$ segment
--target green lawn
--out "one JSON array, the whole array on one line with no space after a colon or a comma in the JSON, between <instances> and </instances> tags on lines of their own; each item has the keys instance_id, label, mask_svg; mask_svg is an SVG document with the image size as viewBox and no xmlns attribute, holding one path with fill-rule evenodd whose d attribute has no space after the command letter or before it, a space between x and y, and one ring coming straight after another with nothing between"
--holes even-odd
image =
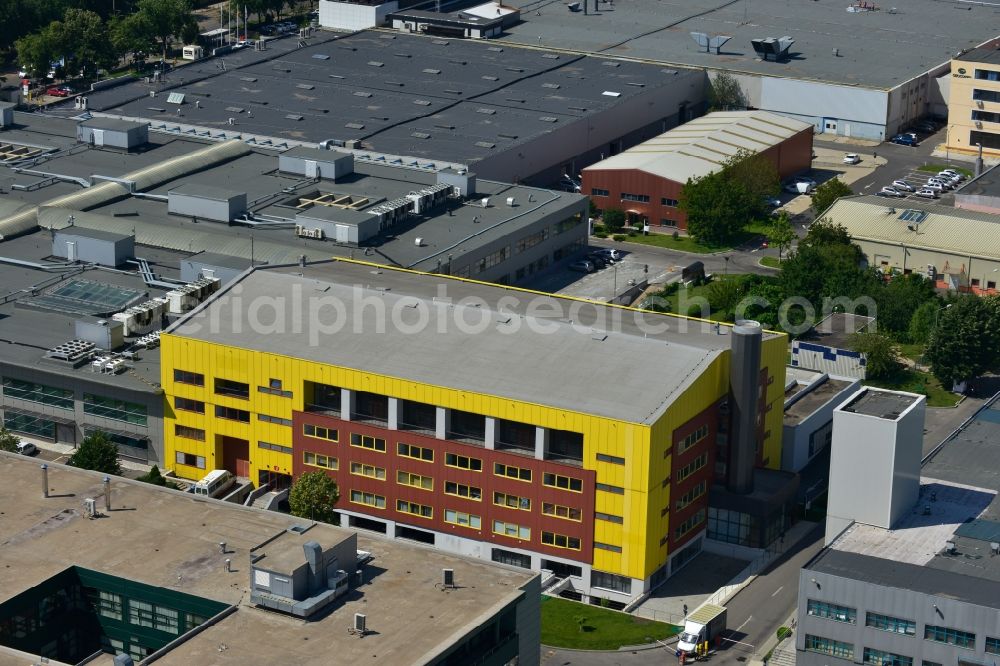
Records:
<instances>
[{"instance_id":1,"label":"green lawn","mask_svg":"<svg viewBox=\"0 0 1000 666\"><path fill-rule=\"evenodd\" d=\"M661 233L653 232L647 235L640 233L627 237L624 242L631 242L693 253L704 254L728 251L739 245L747 242L755 237L765 235L770 223L766 221L756 221L749 224L740 235L729 244L717 245L711 245L700 243L690 236L680 235L675 239L672 233ZM609 238L613 235L609 234Z\"/></svg>"},{"instance_id":2,"label":"green lawn","mask_svg":"<svg viewBox=\"0 0 1000 666\"><path fill-rule=\"evenodd\" d=\"M897 345L902 356L914 361L919 362L924 353L924 345L915 343L908 343L906 344L899 344Z\"/></svg>"},{"instance_id":3,"label":"green lawn","mask_svg":"<svg viewBox=\"0 0 1000 666\"><path fill-rule=\"evenodd\" d=\"M541 642L547 646L595 650L615 650L623 646L645 644L668 638L679 632L680 627L637 617L629 614L543 595L541 609Z\"/></svg>"},{"instance_id":4,"label":"green lawn","mask_svg":"<svg viewBox=\"0 0 1000 666\"><path fill-rule=\"evenodd\" d=\"M777 257L765 256L758 261L761 265L772 268L780 268L781 264Z\"/></svg>"},{"instance_id":5,"label":"green lawn","mask_svg":"<svg viewBox=\"0 0 1000 666\"><path fill-rule=\"evenodd\" d=\"M971 178L974 176L973 172L968 169L962 167L931 163L918 167L917 171L926 172L930 172L937 173L944 169L949 168L954 170L962 174L967 178Z\"/></svg>"},{"instance_id":6,"label":"green lawn","mask_svg":"<svg viewBox=\"0 0 1000 666\"><path fill-rule=\"evenodd\" d=\"M943 388L938 380L928 373L907 368L899 370L892 378L880 380L864 380L865 384L882 388L906 391L927 395L927 405L933 407L953 407L958 401L959 397Z\"/></svg>"},{"instance_id":7,"label":"green lawn","mask_svg":"<svg viewBox=\"0 0 1000 666\"><path fill-rule=\"evenodd\" d=\"M665 301L669 308L669 312L687 316L685 308L690 307L695 303L694 299L703 298L708 299L708 291L714 283L726 281L743 281L747 276L743 274L720 275L716 274L711 282L698 286L687 287L681 284L676 291L669 293L662 292L656 295ZM714 321L729 321L730 313L712 308L708 318ZM686 306L682 309L681 304L682 298ZM699 316L697 311L690 316Z\"/></svg>"}]
</instances>

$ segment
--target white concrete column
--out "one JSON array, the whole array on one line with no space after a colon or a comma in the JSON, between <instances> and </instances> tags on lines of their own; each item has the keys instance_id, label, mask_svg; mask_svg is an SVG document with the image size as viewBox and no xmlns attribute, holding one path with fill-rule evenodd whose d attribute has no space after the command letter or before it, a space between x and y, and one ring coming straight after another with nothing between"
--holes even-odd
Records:
<instances>
[{"instance_id":1,"label":"white concrete column","mask_svg":"<svg viewBox=\"0 0 1000 666\"><path fill-rule=\"evenodd\" d=\"M544 459L546 451L548 447L549 439L549 433L548 429L541 427L536 427L535 436L535 459Z\"/></svg>"},{"instance_id":2,"label":"white concrete column","mask_svg":"<svg viewBox=\"0 0 1000 666\"><path fill-rule=\"evenodd\" d=\"M450 428L451 414L451 410L441 407L436 407L436 414L435 435L437 439L447 439L447 435Z\"/></svg>"},{"instance_id":3,"label":"white concrete column","mask_svg":"<svg viewBox=\"0 0 1000 666\"><path fill-rule=\"evenodd\" d=\"M388 399L388 428L394 430L398 429L399 403L399 399L390 397Z\"/></svg>"},{"instance_id":4,"label":"white concrete column","mask_svg":"<svg viewBox=\"0 0 1000 666\"><path fill-rule=\"evenodd\" d=\"M341 388L341 419L347 421L351 421L351 416L355 406L356 393L349 389Z\"/></svg>"},{"instance_id":5,"label":"white concrete column","mask_svg":"<svg viewBox=\"0 0 1000 666\"><path fill-rule=\"evenodd\" d=\"M485 448L491 450L495 448L495 432L496 420L491 417L485 417L485 431L484 440Z\"/></svg>"}]
</instances>

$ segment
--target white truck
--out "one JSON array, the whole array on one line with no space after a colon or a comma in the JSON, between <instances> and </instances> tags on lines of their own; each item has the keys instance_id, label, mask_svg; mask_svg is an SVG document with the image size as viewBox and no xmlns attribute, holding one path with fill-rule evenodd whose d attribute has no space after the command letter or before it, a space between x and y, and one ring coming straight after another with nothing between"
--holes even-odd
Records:
<instances>
[{"instance_id":1,"label":"white truck","mask_svg":"<svg viewBox=\"0 0 1000 666\"><path fill-rule=\"evenodd\" d=\"M711 604L704 604L688 615L685 619L684 627L677 645L677 652L693 658L706 653L708 649L713 648L715 640L726 628L727 608Z\"/></svg>"}]
</instances>

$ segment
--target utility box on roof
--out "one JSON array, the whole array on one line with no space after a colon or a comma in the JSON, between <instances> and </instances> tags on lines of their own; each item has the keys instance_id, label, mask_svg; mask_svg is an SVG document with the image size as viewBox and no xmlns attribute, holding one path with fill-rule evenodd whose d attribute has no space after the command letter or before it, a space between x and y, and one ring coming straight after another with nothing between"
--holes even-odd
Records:
<instances>
[{"instance_id":1,"label":"utility box on roof","mask_svg":"<svg viewBox=\"0 0 1000 666\"><path fill-rule=\"evenodd\" d=\"M100 117L94 117L77 124L77 141L97 147L108 147L129 150L144 145L148 142L148 124L112 118Z\"/></svg>"},{"instance_id":2,"label":"utility box on roof","mask_svg":"<svg viewBox=\"0 0 1000 666\"><path fill-rule=\"evenodd\" d=\"M118 267L134 257L134 236L114 233L100 230L71 226L54 232L52 243L52 255L69 260L111 267Z\"/></svg>"},{"instance_id":3,"label":"utility box on roof","mask_svg":"<svg viewBox=\"0 0 1000 666\"><path fill-rule=\"evenodd\" d=\"M279 155L279 171L307 177L334 180L353 173L354 169L354 157L351 153L300 146L291 149Z\"/></svg>"},{"instance_id":4,"label":"utility box on roof","mask_svg":"<svg viewBox=\"0 0 1000 666\"><path fill-rule=\"evenodd\" d=\"M16 105L9 102L0 102L0 128L12 127L13 123L13 112Z\"/></svg>"},{"instance_id":5,"label":"utility box on roof","mask_svg":"<svg viewBox=\"0 0 1000 666\"><path fill-rule=\"evenodd\" d=\"M209 186L192 182L188 182L168 191L168 213L194 217L199 219L223 222L229 222L247 211L247 193Z\"/></svg>"}]
</instances>

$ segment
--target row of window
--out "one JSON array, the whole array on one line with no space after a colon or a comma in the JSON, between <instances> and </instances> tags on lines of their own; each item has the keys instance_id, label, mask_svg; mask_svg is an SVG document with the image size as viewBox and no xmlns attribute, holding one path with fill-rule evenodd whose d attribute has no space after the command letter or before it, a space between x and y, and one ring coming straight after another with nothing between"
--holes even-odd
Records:
<instances>
[{"instance_id":1,"label":"row of window","mask_svg":"<svg viewBox=\"0 0 1000 666\"><path fill-rule=\"evenodd\" d=\"M676 502L676 510L680 511L705 494L707 487L707 481L702 481L682 495Z\"/></svg>"},{"instance_id":2,"label":"row of window","mask_svg":"<svg viewBox=\"0 0 1000 666\"><path fill-rule=\"evenodd\" d=\"M650 195L628 193L622 192L620 196L620 200L642 203L650 203ZM610 191L607 189L595 187L591 189L591 196L600 197L610 197ZM661 197L661 206L676 207L680 204L676 199Z\"/></svg>"},{"instance_id":3,"label":"row of window","mask_svg":"<svg viewBox=\"0 0 1000 666\"><path fill-rule=\"evenodd\" d=\"M924 640L943 643L966 649L975 649L976 633L940 626L924 625ZM856 609L827 602L810 599L807 602L807 614L814 616L854 625L857 621ZM913 620L898 618L878 613L866 612L865 626L902 635L915 636L917 632L917 623ZM1000 639L987 637L987 651L995 650L995 653L1000 654Z\"/></svg>"},{"instance_id":4,"label":"row of window","mask_svg":"<svg viewBox=\"0 0 1000 666\"><path fill-rule=\"evenodd\" d=\"M691 433L690 433L677 443L677 454L680 455L705 438L708 434L708 425L703 425Z\"/></svg>"},{"instance_id":5,"label":"row of window","mask_svg":"<svg viewBox=\"0 0 1000 666\"><path fill-rule=\"evenodd\" d=\"M704 508L697 511L677 526L674 531L674 537L676 541L688 533L699 527L705 520L706 513Z\"/></svg>"},{"instance_id":6,"label":"row of window","mask_svg":"<svg viewBox=\"0 0 1000 666\"><path fill-rule=\"evenodd\" d=\"M854 644L843 642L808 634L805 637L805 650L853 661L854 657ZM912 657L866 647L863 647L862 663L871 666L914 666ZM921 666L940 666L934 662L923 661Z\"/></svg>"},{"instance_id":7,"label":"row of window","mask_svg":"<svg viewBox=\"0 0 1000 666\"><path fill-rule=\"evenodd\" d=\"M677 471L677 482L680 483L705 466L708 460L708 452L704 452Z\"/></svg>"}]
</instances>

